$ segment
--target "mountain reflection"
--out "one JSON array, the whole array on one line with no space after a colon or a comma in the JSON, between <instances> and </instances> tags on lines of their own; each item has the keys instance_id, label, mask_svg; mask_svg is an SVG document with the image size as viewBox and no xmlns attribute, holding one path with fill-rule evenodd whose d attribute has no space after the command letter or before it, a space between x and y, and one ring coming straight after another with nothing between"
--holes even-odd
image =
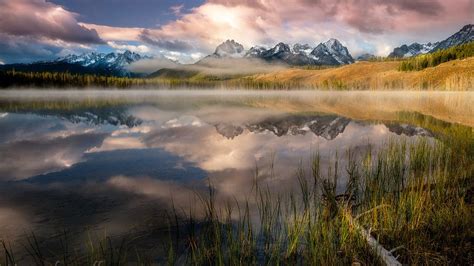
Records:
<instances>
[{"instance_id":1,"label":"mountain reflection","mask_svg":"<svg viewBox=\"0 0 474 266\"><path fill-rule=\"evenodd\" d=\"M317 116L299 115L301 116L287 116L276 118L272 118L266 119L257 123L244 125L245 126L235 126L231 124L220 123L215 126L217 131L222 135L230 139L231 139L243 133L243 127L252 132L261 132L268 131L273 133L278 137L289 134L292 135L304 135L309 131L328 140L332 140L345 130L345 128L351 120L346 118L335 116L325 116L321 115Z\"/></svg>"},{"instance_id":2,"label":"mountain reflection","mask_svg":"<svg viewBox=\"0 0 474 266\"><path fill-rule=\"evenodd\" d=\"M344 152L348 149L361 150L370 145L374 149L389 139L432 138L437 136L431 129L425 127L430 119L421 119L425 124L407 121L361 120L332 113L312 112L292 112L234 104L228 105L212 102L204 104L179 104L175 108L172 103L160 104L135 102L85 106L81 102L77 107L55 106L46 108L41 104L35 109L32 105L3 108L0 123L0 232L12 238L21 237L26 228L35 230L46 235L58 228L107 228L111 234L120 234L135 228L147 229L151 226L163 226L165 211L174 206L185 210L197 204L196 194L204 192L210 183L215 189L218 202L223 204L229 199L242 203L248 200L258 167L260 181L275 191L288 191L296 186L295 170L301 164L306 172L310 172L310 161L315 152L320 152L322 170L332 164L338 155L341 178L340 187L344 187L345 161ZM11 225L5 217L15 217L18 226ZM436 123L447 128L449 122Z\"/></svg>"}]
</instances>

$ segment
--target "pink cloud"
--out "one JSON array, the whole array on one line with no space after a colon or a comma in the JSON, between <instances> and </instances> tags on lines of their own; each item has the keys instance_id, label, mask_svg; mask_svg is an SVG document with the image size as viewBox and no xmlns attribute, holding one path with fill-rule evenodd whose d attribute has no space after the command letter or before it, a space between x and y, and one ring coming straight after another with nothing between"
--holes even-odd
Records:
<instances>
[{"instance_id":1,"label":"pink cloud","mask_svg":"<svg viewBox=\"0 0 474 266\"><path fill-rule=\"evenodd\" d=\"M223 40L230 39L238 40L248 47L255 44L273 44L279 41L317 43L331 37L339 38L354 50L362 50L361 45L368 45L366 40L371 40L373 49L380 54L393 46L416 37L425 39L434 38L446 38L451 33L472 20L472 1L468 0L443 1L429 0L396 0L392 1L372 0L343 0L339 1L321 0L316 1L304 0L277 0L273 1L255 0L238 1L234 0L211 0L183 15L175 21L156 29L150 29L142 34L142 40L153 39L172 39L186 41L193 44L197 49L210 51ZM440 27L438 31L428 30L433 27ZM407 40L402 40L405 36Z\"/></svg>"},{"instance_id":2,"label":"pink cloud","mask_svg":"<svg viewBox=\"0 0 474 266\"><path fill-rule=\"evenodd\" d=\"M0 0L0 28L0 32L16 35L31 35L47 38L80 43L108 41L137 41L145 43L161 53L165 51L186 54L206 54L213 51L216 46L227 39L233 39L241 43L247 48L258 44L273 45L281 41L289 43L308 43L313 46L330 38L337 38L354 54L369 52L384 56L394 47L403 43L436 41L444 39L467 23L472 23L473 0L442 1L438 0L395 0L391 1L375 0L249 0L209 0L201 5L190 10L183 10L180 5L170 8L177 15L177 19L157 28L130 28L78 23L75 15L59 6L39 0L22 0L14 1Z\"/></svg>"},{"instance_id":3,"label":"pink cloud","mask_svg":"<svg viewBox=\"0 0 474 266\"><path fill-rule=\"evenodd\" d=\"M17 0L13 1L7 0L0 0L0 32L14 36L32 36L41 39L60 40L68 42L88 44L94 44L103 43L95 30L88 29L78 24L76 17L77 15L66 10L60 6L40 0Z\"/></svg>"}]
</instances>

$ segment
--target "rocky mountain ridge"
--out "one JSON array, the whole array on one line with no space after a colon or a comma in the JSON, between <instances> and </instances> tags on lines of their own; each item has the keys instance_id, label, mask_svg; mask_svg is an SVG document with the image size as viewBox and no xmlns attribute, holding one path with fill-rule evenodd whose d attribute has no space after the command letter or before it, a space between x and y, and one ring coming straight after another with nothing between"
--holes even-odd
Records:
<instances>
[{"instance_id":1,"label":"rocky mountain ridge","mask_svg":"<svg viewBox=\"0 0 474 266\"><path fill-rule=\"evenodd\" d=\"M432 43L430 42L425 44L413 43L409 45L404 44L404 45L395 48L389 55L389 57L408 57L434 52L438 50L445 49L450 47L459 45L474 41L474 24L467 24L457 32L446 39L445 40Z\"/></svg>"},{"instance_id":2,"label":"rocky mountain ridge","mask_svg":"<svg viewBox=\"0 0 474 266\"><path fill-rule=\"evenodd\" d=\"M227 40L218 46L213 54L209 55L198 63L204 62L209 58L217 59L234 58L250 58L261 59L268 62L273 62L282 63L290 65L341 65L353 63L354 61L347 48L336 39L329 39L327 42L321 43L314 48L307 44L301 44L297 43L292 46L288 44L281 42L271 48L267 48L263 46L254 46L247 50L246 52L241 44L233 40Z\"/></svg>"}]
</instances>

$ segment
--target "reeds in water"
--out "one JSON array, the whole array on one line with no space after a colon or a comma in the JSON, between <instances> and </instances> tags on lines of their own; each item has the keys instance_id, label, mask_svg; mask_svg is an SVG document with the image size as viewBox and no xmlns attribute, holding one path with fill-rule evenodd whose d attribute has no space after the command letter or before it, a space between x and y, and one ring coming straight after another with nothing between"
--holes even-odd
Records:
<instances>
[{"instance_id":1,"label":"reeds in water","mask_svg":"<svg viewBox=\"0 0 474 266\"><path fill-rule=\"evenodd\" d=\"M230 200L224 204L217 204L215 189L210 182L208 192L199 196L205 217L196 217L190 212L173 209L170 216L170 239L162 257L144 260L145 256L132 254L130 246L126 244L116 246L109 240L89 243L89 248L76 255L54 255L63 265L84 262L103 261L105 265L119 265L133 262L137 264L148 264L155 262L172 265L345 265L355 263L375 265L385 263L375 248L367 242L367 232L403 264L471 264L474 260L472 244L474 227L472 194L474 186L473 174L472 139L457 142L453 147L449 142L421 138L414 141L388 141L379 151L370 146L365 150L349 150L344 154L346 160L336 157L326 171L321 170L321 159L317 152L312 158L309 174L302 163L296 167L295 180L299 189L288 192L274 192L262 179L263 172L256 167L253 189L245 203ZM47 264L51 262L33 238L31 256L35 262ZM2 263L9 265L16 263L11 247L3 241ZM338 184L345 184L344 190L338 189ZM278 164L272 160L271 167ZM272 176L278 173L271 169ZM278 182L271 177L269 182Z\"/></svg>"}]
</instances>

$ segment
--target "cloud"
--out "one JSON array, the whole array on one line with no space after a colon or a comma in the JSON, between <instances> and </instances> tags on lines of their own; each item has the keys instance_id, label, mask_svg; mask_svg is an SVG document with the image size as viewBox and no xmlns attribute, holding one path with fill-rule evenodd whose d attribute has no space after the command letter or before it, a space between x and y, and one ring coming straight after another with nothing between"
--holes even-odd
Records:
<instances>
[{"instance_id":1,"label":"cloud","mask_svg":"<svg viewBox=\"0 0 474 266\"><path fill-rule=\"evenodd\" d=\"M94 44L108 42L120 49L125 47L123 43L132 41L143 43L130 48L143 51L147 46L152 54L162 54L168 58L178 59L182 62L190 62L213 51L217 45L228 39L235 39L244 45L247 49L254 45L263 45L272 46L281 41L289 43L307 43L314 46L331 38L336 38L346 45L354 56L364 52L386 55L394 47L404 43L436 41L446 38L465 24L472 22L473 0L442 1L438 0L395 0L391 1L377 0L277 0L273 1L261 0L209 0L191 9L184 9L182 5L176 5L169 8L177 18L156 28L120 27L82 23L77 21L77 14L69 12L60 6L40 0L20 0L16 1L0 0L0 30L4 35L33 38L44 45L39 47L47 54L50 49L44 44L60 47L60 44L51 44L51 40L66 43Z\"/></svg>"},{"instance_id":2,"label":"cloud","mask_svg":"<svg viewBox=\"0 0 474 266\"><path fill-rule=\"evenodd\" d=\"M170 9L176 17L177 16L181 16L182 14L181 12L184 7L184 4L180 4L180 5L171 6Z\"/></svg>"},{"instance_id":3,"label":"cloud","mask_svg":"<svg viewBox=\"0 0 474 266\"><path fill-rule=\"evenodd\" d=\"M79 23L79 25L91 30L95 30L103 40L108 41L140 41L140 35L144 29L135 27L116 27L86 23Z\"/></svg>"},{"instance_id":4,"label":"cloud","mask_svg":"<svg viewBox=\"0 0 474 266\"><path fill-rule=\"evenodd\" d=\"M106 135L97 133L87 133L83 134L49 139L24 140L0 145L0 157L3 158L0 164L0 174L1 180L21 180L32 176L41 174L66 168L79 161L82 157L84 152L101 144Z\"/></svg>"},{"instance_id":5,"label":"cloud","mask_svg":"<svg viewBox=\"0 0 474 266\"><path fill-rule=\"evenodd\" d=\"M127 50L138 53L146 53L150 52L150 48L145 45L137 45L125 44L121 44L111 41L107 42L107 44L111 47L120 51L124 51Z\"/></svg>"},{"instance_id":6,"label":"cloud","mask_svg":"<svg viewBox=\"0 0 474 266\"><path fill-rule=\"evenodd\" d=\"M95 30L91 30L79 25L76 19L77 15L66 10L60 6L40 0L17 0L13 1L5 0L0 0L0 32L15 36L33 36L42 39L61 40L67 42L90 44L99 44L103 42Z\"/></svg>"},{"instance_id":7,"label":"cloud","mask_svg":"<svg viewBox=\"0 0 474 266\"><path fill-rule=\"evenodd\" d=\"M90 51L93 47L89 45L69 43L59 40L46 40L44 39L40 40L33 36L14 36L3 33L0 32L0 58L6 63L28 63L32 61L39 61L55 59L58 57L70 54L78 54Z\"/></svg>"},{"instance_id":8,"label":"cloud","mask_svg":"<svg viewBox=\"0 0 474 266\"><path fill-rule=\"evenodd\" d=\"M290 22L303 21L312 23L331 20L343 22L356 28L361 31L377 32L390 29L391 20L397 19L408 16L412 13L418 16L434 16L439 14L445 10L438 0L396 0L392 1L372 0L361 0L357 1L345 0L340 1L324 0L313 1L311 0L294 0L288 1L278 0L274 1L254 0L240 1L242 0L210 0L209 3L231 7L246 6L255 8L262 17L268 17L275 16L280 22ZM422 21L424 17L421 17L417 20ZM371 24L374 22L378 22L378 24Z\"/></svg>"},{"instance_id":9,"label":"cloud","mask_svg":"<svg viewBox=\"0 0 474 266\"><path fill-rule=\"evenodd\" d=\"M147 177L136 177L118 176L114 176L107 181L108 185L114 188L129 192L143 195L155 198L160 198L166 200L171 198L176 199L176 197L182 199L186 198L189 199L193 192L191 189L188 189L181 184L172 181L152 179Z\"/></svg>"},{"instance_id":10,"label":"cloud","mask_svg":"<svg viewBox=\"0 0 474 266\"><path fill-rule=\"evenodd\" d=\"M62 48L54 45L39 41L37 39L30 36L13 36L2 33L0 33L0 54L2 58L6 63L15 62L26 62L43 60L52 58L57 54L61 52Z\"/></svg>"},{"instance_id":11,"label":"cloud","mask_svg":"<svg viewBox=\"0 0 474 266\"><path fill-rule=\"evenodd\" d=\"M137 73L144 73L148 74L156 71L163 68L174 68L179 67L177 63L169 59L165 58L153 58L151 59L145 59L137 61L131 64L126 68L130 70L131 71Z\"/></svg>"},{"instance_id":12,"label":"cloud","mask_svg":"<svg viewBox=\"0 0 474 266\"><path fill-rule=\"evenodd\" d=\"M187 51L192 49L194 47L185 41L177 40L171 40L155 35L152 34L150 30L144 29L139 36L140 39L145 42L153 45L160 48L165 49L169 51Z\"/></svg>"},{"instance_id":13,"label":"cloud","mask_svg":"<svg viewBox=\"0 0 474 266\"><path fill-rule=\"evenodd\" d=\"M0 56L5 63L28 63L34 61L50 60L66 54L83 52L90 49L91 45L100 44L105 43L99 36L96 30L87 28L79 24L76 19L77 15L66 10L60 6L40 0L18 0L14 1L0 0Z\"/></svg>"},{"instance_id":14,"label":"cloud","mask_svg":"<svg viewBox=\"0 0 474 266\"><path fill-rule=\"evenodd\" d=\"M230 0L211 0L185 14L181 15L178 19L158 28L144 30L140 36L143 41L155 44L166 49L176 49L176 45L166 45L163 40L179 40L187 43L194 47L194 52L210 53L218 44L227 39L234 39L249 47L256 44L262 44L273 45L279 41L290 42L307 42L314 45L333 37L337 38L351 45L348 49L359 51L367 50L367 44L359 44L365 40L370 40L371 44L369 49L381 54L387 50L386 46L394 46L412 39L423 41L429 38L446 38L452 30L471 20L472 0L461 0L446 2L431 0L398 0L392 1L370 0L351 1L347 0L335 1L325 0L313 1L305 0L277 1L251 0L244 1ZM435 32L425 30L433 27L444 29ZM188 47L179 47L183 50Z\"/></svg>"}]
</instances>

